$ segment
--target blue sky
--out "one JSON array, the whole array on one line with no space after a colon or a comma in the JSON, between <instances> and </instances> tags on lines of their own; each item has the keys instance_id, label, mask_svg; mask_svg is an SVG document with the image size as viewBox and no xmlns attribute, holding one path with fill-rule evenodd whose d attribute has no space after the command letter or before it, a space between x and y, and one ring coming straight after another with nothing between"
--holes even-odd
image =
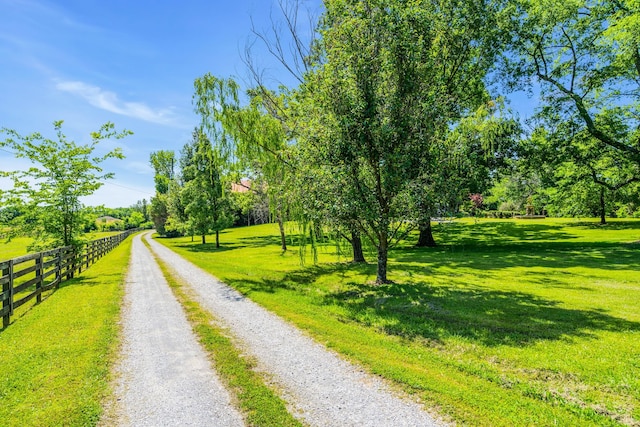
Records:
<instances>
[{"instance_id":1,"label":"blue sky","mask_svg":"<svg viewBox=\"0 0 640 427\"><path fill-rule=\"evenodd\" d=\"M64 120L63 133L78 143L88 142L90 133L108 121L134 132L133 136L103 144L104 151L120 145L127 159L107 161L105 170L116 172L115 179L108 181L95 195L84 200L87 205L128 206L143 198L149 199L153 194L153 172L148 163L150 152L162 149L179 151L190 139L191 132L198 122L192 106L193 80L207 72L220 76L234 76L241 81L247 77L241 56L251 35L251 21L260 30L269 30L271 10L277 16L277 2L266 0L211 1L207 0L168 1L126 0L75 0L57 1L35 0L0 0L0 125L27 134L37 131L53 139L53 120ZM0 151L0 170L28 168L27 160L17 159L5 151ZM286 81L287 76L275 67L257 47L261 63L276 77ZM317 13L319 0L308 3Z\"/></svg>"},{"instance_id":2,"label":"blue sky","mask_svg":"<svg viewBox=\"0 0 640 427\"><path fill-rule=\"evenodd\" d=\"M245 0L223 1L197 0L176 1L120 0L72 0L58 1L36 0L0 0L0 125L27 134L37 131L53 139L53 120L64 120L63 130L67 137L79 143L88 142L90 133L109 120L119 128L132 130L135 134L123 140L104 143L101 149L108 150L119 145L127 158L123 160L109 160L104 169L117 175L84 202L89 205L124 207L154 195L153 172L149 165L149 153L162 149L179 151L190 139L191 132L198 122L192 106L193 80L207 72L220 76L234 76L242 82L247 77L241 56L251 36L251 21L258 30L269 30L271 12L278 16L276 0ZM256 55L270 75L287 82L286 73L279 70L257 43ZM22 169L31 166L25 159L16 159L5 151L0 151L0 170ZM528 115L530 101L520 95L516 108ZM321 0L309 0L307 5L315 15L319 13ZM0 182L0 188L7 187L9 182Z\"/></svg>"}]
</instances>

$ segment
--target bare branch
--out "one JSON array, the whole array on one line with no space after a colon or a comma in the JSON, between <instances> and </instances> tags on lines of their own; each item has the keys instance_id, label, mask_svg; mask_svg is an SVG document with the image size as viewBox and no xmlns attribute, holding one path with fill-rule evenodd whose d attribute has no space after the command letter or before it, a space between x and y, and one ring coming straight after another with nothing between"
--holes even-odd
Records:
<instances>
[{"instance_id":1,"label":"bare branch","mask_svg":"<svg viewBox=\"0 0 640 427\"><path fill-rule=\"evenodd\" d=\"M271 22L271 27L268 33L257 29L252 21L251 32L254 38L245 51L245 57L244 61L253 77L262 74L256 72L252 59L253 55L251 49L254 45L256 40L260 41L275 60L294 78L301 84L304 80L304 75L311 66L309 57L315 38L315 19L310 12L306 11L309 16L310 40L305 41L300 31L299 20L301 13L301 0L278 0L278 8L284 22L284 30L273 14L273 9L270 16ZM287 46L286 39L291 40ZM265 83L262 79L259 83Z\"/></svg>"}]
</instances>

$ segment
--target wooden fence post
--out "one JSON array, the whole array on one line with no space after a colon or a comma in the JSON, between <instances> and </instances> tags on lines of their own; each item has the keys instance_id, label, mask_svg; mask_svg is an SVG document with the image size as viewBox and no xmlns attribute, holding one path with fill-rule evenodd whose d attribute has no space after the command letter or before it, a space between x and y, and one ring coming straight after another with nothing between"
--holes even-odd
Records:
<instances>
[{"instance_id":1,"label":"wooden fence post","mask_svg":"<svg viewBox=\"0 0 640 427\"><path fill-rule=\"evenodd\" d=\"M35 261L36 263L36 269L35 273L36 277L40 279L36 282L36 292L38 292L36 296L36 303L41 303L42 299L40 290L43 284L43 258L43 254L41 251Z\"/></svg>"},{"instance_id":2,"label":"wooden fence post","mask_svg":"<svg viewBox=\"0 0 640 427\"><path fill-rule=\"evenodd\" d=\"M70 275L66 278L70 279L74 278L76 266L77 258L77 248L74 246L71 250L71 260L70 258L71 264Z\"/></svg>"},{"instance_id":3,"label":"wooden fence post","mask_svg":"<svg viewBox=\"0 0 640 427\"><path fill-rule=\"evenodd\" d=\"M56 268L55 278L56 284L54 288L59 289L60 282L62 281L62 265L63 251L60 247L57 251Z\"/></svg>"},{"instance_id":4,"label":"wooden fence post","mask_svg":"<svg viewBox=\"0 0 640 427\"><path fill-rule=\"evenodd\" d=\"M7 311L3 317L3 328L8 327L10 322L10 317L13 313L12 314L13 300L13 260L9 260L6 268L2 270L2 276L8 276L8 281L2 285L3 294L5 294L5 298L2 305L3 309L7 308Z\"/></svg>"}]
</instances>

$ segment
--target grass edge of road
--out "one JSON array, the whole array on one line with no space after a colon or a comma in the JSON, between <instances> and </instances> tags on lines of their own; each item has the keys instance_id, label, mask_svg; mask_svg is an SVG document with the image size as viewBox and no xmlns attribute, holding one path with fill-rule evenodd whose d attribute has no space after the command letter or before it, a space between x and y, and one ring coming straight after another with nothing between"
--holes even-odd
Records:
<instances>
[{"instance_id":1,"label":"grass edge of road","mask_svg":"<svg viewBox=\"0 0 640 427\"><path fill-rule=\"evenodd\" d=\"M41 303L33 306L0 334L0 402L0 425L94 425L99 422L104 410L104 403L113 397L109 383L112 378L111 368L115 362L120 339L118 321L130 257L132 236L75 278L63 282L57 290Z\"/></svg>"},{"instance_id":2,"label":"grass edge of road","mask_svg":"<svg viewBox=\"0 0 640 427\"><path fill-rule=\"evenodd\" d=\"M267 385L261 374L255 371L255 361L243 354L234 342L229 333L210 312L202 308L190 292L188 285L178 278L174 270L157 256L146 239L143 239L145 246L151 251L174 295L185 311L189 323L212 363L214 369L219 375L237 402L249 426L303 426L303 424L289 413L284 402L273 389Z\"/></svg>"}]
</instances>

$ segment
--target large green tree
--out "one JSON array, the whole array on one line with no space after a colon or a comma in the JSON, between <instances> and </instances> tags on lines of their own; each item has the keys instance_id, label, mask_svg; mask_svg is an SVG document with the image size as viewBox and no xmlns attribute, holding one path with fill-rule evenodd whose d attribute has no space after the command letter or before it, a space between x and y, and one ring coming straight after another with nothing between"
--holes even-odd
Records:
<instances>
[{"instance_id":1,"label":"large green tree","mask_svg":"<svg viewBox=\"0 0 640 427\"><path fill-rule=\"evenodd\" d=\"M169 218L168 195L171 184L175 177L175 153L170 150L159 150L150 154L150 163L155 172L154 179L156 191L155 196L151 198L150 215L156 230L163 235L166 233L165 226Z\"/></svg>"},{"instance_id":2,"label":"large green tree","mask_svg":"<svg viewBox=\"0 0 640 427\"><path fill-rule=\"evenodd\" d=\"M0 176L7 177L13 180L13 188L0 194L0 201L4 204L15 206L26 215L21 216L21 231L36 237L35 245L66 245L79 244L84 230L84 222L81 218L83 206L81 198L92 194L103 185L104 181L115 176L110 172L105 172L100 165L109 158L123 158L121 150L117 148L102 155L93 155L101 141L112 139L120 139L133 133L129 131L118 132L112 123L106 123L97 131L91 133L91 143L79 144L68 139L62 131L63 121L57 121L53 123L57 139L50 139L37 132L29 135L23 135L12 129L2 128L0 132L7 136L0 143L0 147L7 147L14 151L17 157L29 159L33 166L26 170L10 171L0 171Z\"/></svg>"},{"instance_id":3,"label":"large green tree","mask_svg":"<svg viewBox=\"0 0 640 427\"><path fill-rule=\"evenodd\" d=\"M410 186L426 170L432 170L431 147L443 140L450 125L485 98L483 78L493 54L489 40L492 35L492 12L485 1L363 1L334 0L325 2L326 12L323 18L317 56L319 60L314 69L306 75L302 98L307 124L301 137L307 157L328 175L339 177L337 181L348 183L331 195L340 204L352 204L358 229L377 247L378 265L376 283L387 283L387 261L389 248L402 234L408 224L407 201Z\"/></svg>"},{"instance_id":4,"label":"large green tree","mask_svg":"<svg viewBox=\"0 0 640 427\"><path fill-rule=\"evenodd\" d=\"M510 2L505 12L510 18L508 26L511 36L511 52L504 56L503 70L511 77L511 83L516 87L530 87L534 83L538 83L541 93L542 107L538 112L538 117L560 149L572 144L577 151L586 140L585 133L592 139L588 143L594 153L601 153L605 157L610 157L610 150L616 151L630 162L640 165L640 3L636 0L576 0L561 2L546 0L519 0ZM633 176L620 176L616 181L623 182L639 175L640 168L625 168L621 170ZM552 134L558 130L558 137Z\"/></svg>"},{"instance_id":5,"label":"large green tree","mask_svg":"<svg viewBox=\"0 0 640 427\"><path fill-rule=\"evenodd\" d=\"M420 231L417 246L435 246L436 244L431 232L431 216L444 216L457 212L461 206L469 202L469 195L473 193L485 193L505 170L509 169L510 161L516 157L519 139L522 132L520 124L506 108L501 100L497 102L492 100L482 105L473 113L462 119L447 133L445 138L441 143L432 145L430 155L422 173L411 187L411 198L414 204L415 219Z\"/></svg>"},{"instance_id":6,"label":"large green tree","mask_svg":"<svg viewBox=\"0 0 640 427\"><path fill-rule=\"evenodd\" d=\"M535 170L537 174L544 171L545 185L549 190L551 209L555 214L572 215L594 214L599 216L602 224L606 224L606 214L614 210L612 203L627 186L640 181L640 172L637 164L626 156L622 151L607 145L603 145L584 128L572 126L568 122L560 121L551 130L543 126L538 127L527 140L525 155L521 161L529 165L529 169Z\"/></svg>"},{"instance_id":7,"label":"large green tree","mask_svg":"<svg viewBox=\"0 0 640 427\"><path fill-rule=\"evenodd\" d=\"M184 186L181 191L181 201L187 218L191 228L202 237L202 244L206 244L206 234L211 231L215 231L216 239L216 248L220 247L219 232L233 224L233 218L229 198L229 192L230 182L224 179L223 172L224 161L203 131L199 131L194 136L192 157L183 170Z\"/></svg>"}]
</instances>

